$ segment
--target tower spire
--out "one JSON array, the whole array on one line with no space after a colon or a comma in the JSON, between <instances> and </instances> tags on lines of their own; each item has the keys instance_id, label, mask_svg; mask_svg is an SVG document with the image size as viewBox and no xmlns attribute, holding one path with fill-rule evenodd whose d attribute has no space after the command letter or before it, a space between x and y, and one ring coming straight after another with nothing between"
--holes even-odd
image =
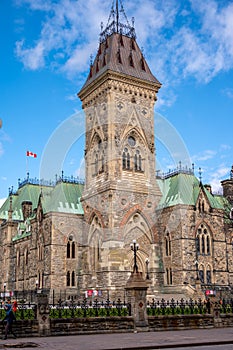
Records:
<instances>
[{"instance_id":1,"label":"tower spire","mask_svg":"<svg viewBox=\"0 0 233 350\"><path fill-rule=\"evenodd\" d=\"M104 42L107 38L109 36L113 34L114 33L120 33L129 37L136 39L136 36L134 26L134 21L132 25L130 25L130 24L125 13L123 5L121 0L116 0L116 4L114 0L113 0L113 1L110 13L107 24L104 30L103 31L101 27L100 39L100 43Z\"/></svg>"}]
</instances>

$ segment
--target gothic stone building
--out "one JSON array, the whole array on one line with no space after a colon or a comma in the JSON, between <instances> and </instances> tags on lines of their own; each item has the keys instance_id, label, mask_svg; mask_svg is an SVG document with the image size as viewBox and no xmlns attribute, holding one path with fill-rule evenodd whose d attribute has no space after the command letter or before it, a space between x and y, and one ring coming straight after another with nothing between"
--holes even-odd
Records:
<instances>
[{"instance_id":1,"label":"gothic stone building","mask_svg":"<svg viewBox=\"0 0 233 350\"><path fill-rule=\"evenodd\" d=\"M194 297L198 279L203 289L231 290L233 279L232 226L230 218L233 201L233 169L229 178L222 182L223 195L214 195L209 187L195 177L193 169L183 169L180 165L175 171L163 176L156 176L156 165L154 131L154 105L161 85L151 72L141 50L137 44L134 28L119 21L118 5L111 13L112 22L101 32L98 52L90 68L89 75L78 95L81 100L86 120L85 155L85 183L61 176L54 184L47 185L27 178L19 186L16 192L11 191L0 211L0 252L1 265L0 276L1 290L22 292L38 288L47 290L56 297L65 292L66 298L81 296L88 290L97 290L105 297L107 292L112 297L121 296L134 264L134 256L130 245L135 239L139 245L137 253L137 268L148 282L148 296L158 297L177 294Z\"/></svg>"}]
</instances>

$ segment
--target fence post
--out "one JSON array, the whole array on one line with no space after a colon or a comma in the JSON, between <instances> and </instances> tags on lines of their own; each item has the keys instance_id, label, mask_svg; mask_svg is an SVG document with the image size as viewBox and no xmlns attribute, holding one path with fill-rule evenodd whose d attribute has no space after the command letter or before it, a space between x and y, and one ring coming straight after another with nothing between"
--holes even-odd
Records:
<instances>
[{"instance_id":1,"label":"fence post","mask_svg":"<svg viewBox=\"0 0 233 350\"><path fill-rule=\"evenodd\" d=\"M146 301L148 287L146 281L142 278L142 272L133 271L130 277L125 286L127 302L131 305L131 313L134 319L134 323L135 331L142 331L144 332L149 330L148 324L147 305L147 299Z\"/></svg>"},{"instance_id":2,"label":"fence post","mask_svg":"<svg viewBox=\"0 0 233 350\"><path fill-rule=\"evenodd\" d=\"M47 294L39 293L37 295L37 312L38 328L38 332L39 336L49 336L51 333L50 327L50 323L49 312L50 312L49 307L48 296Z\"/></svg>"}]
</instances>

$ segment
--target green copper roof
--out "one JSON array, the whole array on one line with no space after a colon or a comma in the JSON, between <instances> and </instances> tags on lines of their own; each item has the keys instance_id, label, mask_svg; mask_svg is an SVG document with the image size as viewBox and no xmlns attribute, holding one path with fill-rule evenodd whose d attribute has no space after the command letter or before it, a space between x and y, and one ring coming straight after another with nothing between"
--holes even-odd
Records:
<instances>
[{"instance_id":1,"label":"green copper roof","mask_svg":"<svg viewBox=\"0 0 233 350\"><path fill-rule=\"evenodd\" d=\"M53 212L51 211L67 213L83 214L83 210L80 202L80 198L82 193L83 188L83 184L76 183L62 182L58 182L54 187L50 186L44 186L32 184L28 183L19 188L15 194L12 194L12 198L13 220L17 220L22 221L23 219L22 204L24 201L28 201L32 202L32 211L37 208L38 203L40 194L42 194L42 200L41 200L44 213ZM0 209L0 219L8 219L8 211L10 207L10 195L4 203Z\"/></svg>"},{"instance_id":2,"label":"green copper roof","mask_svg":"<svg viewBox=\"0 0 233 350\"><path fill-rule=\"evenodd\" d=\"M16 193L12 195L13 220L23 220L22 203L22 202L27 201L33 202L32 203L32 211L37 207L38 201L42 186L30 184L27 184L18 189ZM10 197L8 197L3 205L0 209L0 219L7 219L8 217L8 212L10 205ZM47 189L51 190L49 187Z\"/></svg>"},{"instance_id":3,"label":"green copper roof","mask_svg":"<svg viewBox=\"0 0 233 350\"><path fill-rule=\"evenodd\" d=\"M83 209L80 200L83 188L82 184L73 183L59 182L55 187L52 192L42 193L42 204L44 213L49 212L61 212L66 213L83 214Z\"/></svg>"},{"instance_id":4,"label":"green copper roof","mask_svg":"<svg viewBox=\"0 0 233 350\"><path fill-rule=\"evenodd\" d=\"M200 186L199 180L192 174L179 173L175 175L168 177L164 179L157 179L162 195L162 197L159 204L158 209L169 207L180 204L187 205L191 205L196 206L198 197L201 190L202 189L207 197L211 207L218 209L224 209L226 205L226 200L222 196L216 195L211 194L204 186Z\"/></svg>"}]
</instances>

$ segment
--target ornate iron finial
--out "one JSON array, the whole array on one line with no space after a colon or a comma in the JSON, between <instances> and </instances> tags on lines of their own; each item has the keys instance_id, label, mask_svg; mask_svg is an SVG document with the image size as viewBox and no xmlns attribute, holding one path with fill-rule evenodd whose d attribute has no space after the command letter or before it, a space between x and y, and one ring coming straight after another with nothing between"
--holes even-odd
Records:
<instances>
[{"instance_id":1,"label":"ornate iron finial","mask_svg":"<svg viewBox=\"0 0 233 350\"><path fill-rule=\"evenodd\" d=\"M90 58L90 65L92 68L93 62L93 55L91 53Z\"/></svg>"},{"instance_id":2,"label":"ornate iron finial","mask_svg":"<svg viewBox=\"0 0 233 350\"><path fill-rule=\"evenodd\" d=\"M202 182L202 170L200 166L199 168L199 178L201 184Z\"/></svg>"},{"instance_id":3,"label":"ornate iron finial","mask_svg":"<svg viewBox=\"0 0 233 350\"><path fill-rule=\"evenodd\" d=\"M132 26L134 29L135 20L134 16L133 18L132 16Z\"/></svg>"},{"instance_id":4,"label":"ornate iron finial","mask_svg":"<svg viewBox=\"0 0 233 350\"><path fill-rule=\"evenodd\" d=\"M120 33L127 36L135 39L136 38L134 26L131 26L129 23L123 7L122 1L120 0L116 0L116 4L114 0L113 0L112 6L111 9L106 28L103 30L101 27L100 39L100 43L104 42L108 36L112 35L114 33ZM119 8L119 4L120 6L120 11Z\"/></svg>"}]
</instances>

